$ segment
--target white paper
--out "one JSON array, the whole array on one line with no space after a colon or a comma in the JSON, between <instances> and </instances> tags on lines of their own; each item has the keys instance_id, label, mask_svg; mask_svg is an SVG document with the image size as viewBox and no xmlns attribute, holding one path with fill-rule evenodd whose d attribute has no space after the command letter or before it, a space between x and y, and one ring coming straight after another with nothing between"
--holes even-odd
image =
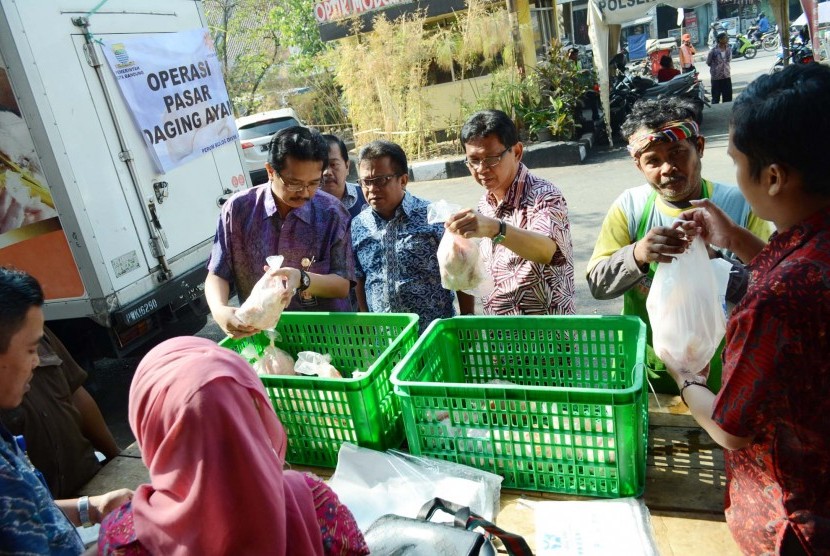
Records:
<instances>
[{"instance_id":1,"label":"white paper","mask_svg":"<svg viewBox=\"0 0 830 556\"><path fill-rule=\"evenodd\" d=\"M652 532L648 510L642 502L632 497L615 500L538 502L534 504L536 519L536 556L562 556L566 555L593 556L658 556Z\"/></svg>"}]
</instances>

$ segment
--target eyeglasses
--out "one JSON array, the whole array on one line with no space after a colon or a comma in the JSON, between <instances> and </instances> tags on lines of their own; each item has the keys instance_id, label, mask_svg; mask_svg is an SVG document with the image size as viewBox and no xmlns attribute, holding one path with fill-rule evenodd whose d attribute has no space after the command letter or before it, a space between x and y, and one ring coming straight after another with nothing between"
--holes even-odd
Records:
<instances>
[{"instance_id":1,"label":"eyeglasses","mask_svg":"<svg viewBox=\"0 0 830 556\"><path fill-rule=\"evenodd\" d=\"M322 177L316 182L304 184L299 182L294 181L290 181L286 179L277 172L274 173L279 177L283 184L286 189L291 192L298 192L311 189L315 189L319 187L323 181Z\"/></svg>"},{"instance_id":2,"label":"eyeglasses","mask_svg":"<svg viewBox=\"0 0 830 556\"><path fill-rule=\"evenodd\" d=\"M370 178L362 178L357 180L359 184L363 187L367 188L376 187L381 188L387 186L392 179L402 176L402 174L387 174L389 175L377 176Z\"/></svg>"},{"instance_id":3,"label":"eyeglasses","mask_svg":"<svg viewBox=\"0 0 830 556\"><path fill-rule=\"evenodd\" d=\"M498 165L503 159L505 155L512 147L508 147L497 156L491 156L480 160L465 158L464 162L469 168L478 170L484 168L492 168Z\"/></svg>"}]
</instances>

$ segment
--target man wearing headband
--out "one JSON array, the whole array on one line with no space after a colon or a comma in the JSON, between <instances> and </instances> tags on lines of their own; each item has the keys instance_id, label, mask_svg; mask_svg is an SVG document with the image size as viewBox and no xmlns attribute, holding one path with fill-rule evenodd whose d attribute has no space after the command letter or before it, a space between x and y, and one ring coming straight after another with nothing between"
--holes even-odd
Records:
<instances>
[{"instance_id":1,"label":"man wearing headband","mask_svg":"<svg viewBox=\"0 0 830 556\"><path fill-rule=\"evenodd\" d=\"M647 184L624 191L611 206L602 225L588 268L587 279L593 296L597 299L612 299L624 294L623 314L639 316L648 325L646 301L657 263L668 262L687 248L687 240L682 230L672 227L675 218L694 200L708 198L734 220L766 241L771 233L770 224L754 215L738 188L709 181L701 178L701 161L705 142L694 119L694 105L677 97L637 102L622 128L622 132L629 142L628 148L638 169L644 174ZM746 274L741 265L736 263L727 293L727 301L735 303L746 290ZM652 383L658 392L676 392L674 382L664 371ZM720 349L713 358L709 384L716 391L720 384ZM648 365L651 371L666 369L651 348L651 327L648 331ZM712 256L733 257L729 251L713 252Z\"/></svg>"}]
</instances>

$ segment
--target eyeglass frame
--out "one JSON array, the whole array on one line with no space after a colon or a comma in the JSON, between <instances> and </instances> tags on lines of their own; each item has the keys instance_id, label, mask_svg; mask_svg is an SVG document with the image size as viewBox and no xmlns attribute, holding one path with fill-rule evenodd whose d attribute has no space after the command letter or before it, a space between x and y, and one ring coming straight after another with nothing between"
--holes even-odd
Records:
<instances>
[{"instance_id":1,"label":"eyeglass frame","mask_svg":"<svg viewBox=\"0 0 830 556\"><path fill-rule=\"evenodd\" d=\"M285 178L276 170L274 170L275 175L280 179L285 189L291 192L298 193L312 188L316 189L322 186L324 179L322 175L319 180L316 184L305 184L298 186L298 185L287 182Z\"/></svg>"},{"instance_id":2,"label":"eyeglass frame","mask_svg":"<svg viewBox=\"0 0 830 556\"><path fill-rule=\"evenodd\" d=\"M384 188L388 186L390 181L394 178L400 178L405 174L399 173L393 173L380 176L376 176L369 178L358 178L357 183L362 187L367 188L373 187ZM376 180L384 180L382 185L376 182ZM365 183L368 179L371 183L367 184Z\"/></svg>"},{"instance_id":3,"label":"eyeglass frame","mask_svg":"<svg viewBox=\"0 0 830 556\"><path fill-rule=\"evenodd\" d=\"M489 169L498 166L503 160L508 151L512 149L514 145L507 147L498 155L486 157L474 163L470 159L465 157L464 162L468 168L478 171L485 168ZM498 159L493 164L487 164L486 160Z\"/></svg>"}]
</instances>

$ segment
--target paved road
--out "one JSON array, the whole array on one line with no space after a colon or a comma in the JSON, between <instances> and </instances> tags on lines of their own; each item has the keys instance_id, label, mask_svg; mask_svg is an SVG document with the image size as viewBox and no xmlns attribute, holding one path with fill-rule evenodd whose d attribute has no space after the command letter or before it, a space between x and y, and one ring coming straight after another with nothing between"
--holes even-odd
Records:
<instances>
[{"instance_id":1,"label":"paved road","mask_svg":"<svg viewBox=\"0 0 830 556\"><path fill-rule=\"evenodd\" d=\"M577 312L583 314L618 314L621 309L621 300L597 301L590 296L584 277L586 266L594 245L600 225L610 204L624 189L644 183L623 145L593 149L583 164L557 168L533 168L533 172L553 181L562 191L568 203L574 248L577 292ZM127 394L131 378L139 359L135 357L119 361L111 360L100 360L91 374L90 390L99 402L111 428L122 446L128 445L133 439L126 421ZM703 131L707 139L703 165L704 176L715 181L734 183L734 168L726 153L730 104L720 104L707 109L704 114ZM432 200L444 199L466 206L475 206L482 192L481 188L470 178L425 182L412 182L409 189L413 194ZM770 53L760 53L755 60L738 60L733 62L733 81L737 92L755 77L768 71L775 59ZM197 334L217 341L223 334L208 316L208 323ZM705 64L697 64L704 80L708 83L708 74ZM181 329L185 334L193 322L181 322Z\"/></svg>"}]
</instances>

